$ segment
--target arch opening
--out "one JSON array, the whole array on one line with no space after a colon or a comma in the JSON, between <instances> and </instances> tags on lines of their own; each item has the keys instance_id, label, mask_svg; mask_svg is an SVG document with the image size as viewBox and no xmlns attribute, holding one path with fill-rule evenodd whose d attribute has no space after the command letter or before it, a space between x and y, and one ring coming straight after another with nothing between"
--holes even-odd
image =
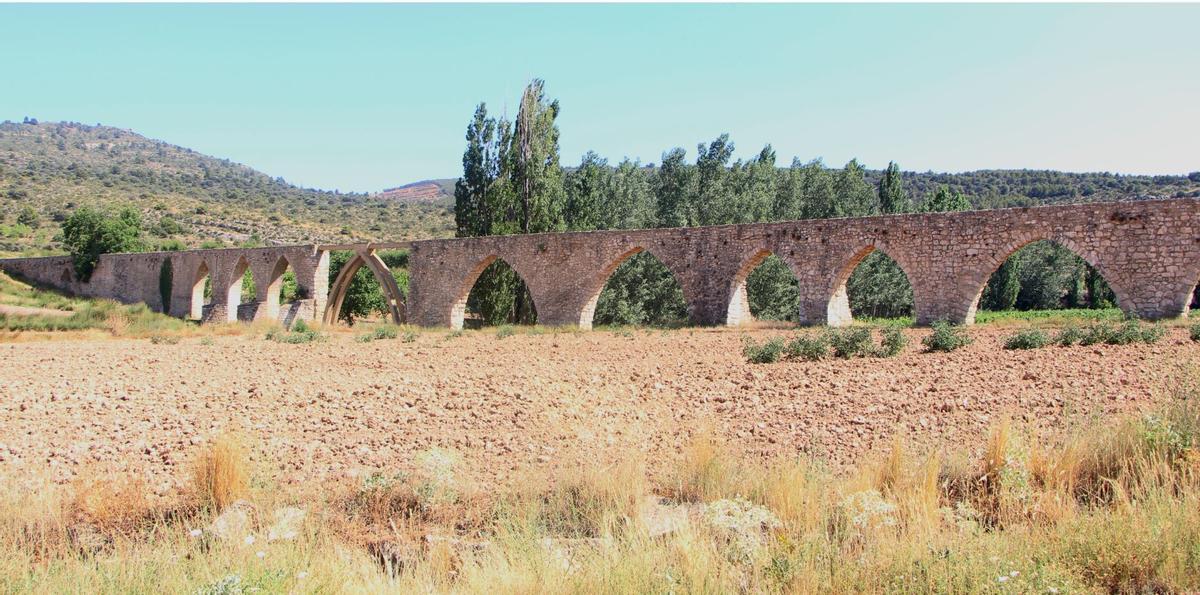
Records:
<instances>
[{"instance_id":1,"label":"arch opening","mask_svg":"<svg viewBox=\"0 0 1200 595\"><path fill-rule=\"evenodd\" d=\"M1120 306L1116 294L1099 270L1072 248L1054 240L1042 239L1023 243L1012 250L1003 261L989 276L977 295L972 313L976 311L1091 309L1095 310L1114 309Z\"/></svg>"},{"instance_id":2,"label":"arch opening","mask_svg":"<svg viewBox=\"0 0 1200 595\"><path fill-rule=\"evenodd\" d=\"M70 284L71 280L71 271L70 267L64 267L59 279L60 286L65 289Z\"/></svg>"},{"instance_id":3,"label":"arch opening","mask_svg":"<svg viewBox=\"0 0 1200 595\"><path fill-rule=\"evenodd\" d=\"M332 251L329 257L329 294L323 319L325 324L334 324L340 321L350 325L365 319L385 318L396 325L405 321L405 302L407 298L408 277L407 268L409 254L405 251L384 251L364 253L352 251Z\"/></svg>"},{"instance_id":4,"label":"arch opening","mask_svg":"<svg viewBox=\"0 0 1200 595\"><path fill-rule=\"evenodd\" d=\"M212 295L211 288L211 279L210 270L206 262L202 261L199 266L193 278L189 312L188 317L194 320L202 320L205 308L210 304Z\"/></svg>"},{"instance_id":5,"label":"arch opening","mask_svg":"<svg viewBox=\"0 0 1200 595\"><path fill-rule=\"evenodd\" d=\"M688 321L687 306L681 286L674 274L664 263L644 248L636 247L621 255L602 271L599 277L603 282L597 286L581 317L581 326L588 327L593 324L618 326L623 325L664 327L681 326Z\"/></svg>"},{"instance_id":6,"label":"arch opening","mask_svg":"<svg viewBox=\"0 0 1200 595\"><path fill-rule=\"evenodd\" d=\"M511 324L532 325L537 323L537 311L535 302L524 280L506 261L492 254L479 263L468 277L467 286L456 301L451 312L451 326L456 329Z\"/></svg>"},{"instance_id":7,"label":"arch opening","mask_svg":"<svg viewBox=\"0 0 1200 595\"><path fill-rule=\"evenodd\" d=\"M798 278L784 260L769 250L763 249L755 253L739 270L733 279L731 295L726 322L731 326L759 320L797 322L801 320L801 299Z\"/></svg>"},{"instance_id":8,"label":"arch opening","mask_svg":"<svg viewBox=\"0 0 1200 595\"><path fill-rule=\"evenodd\" d=\"M238 260L229 279L225 303L227 314L227 321L235 323L238 319L239 306L246 301L253 301L255 290L253 275L246 258L242 256Z\"/></svg>"},{"instance_id":9,"label":"arch opening","mask_svg":"<svg viewBox=\"0 0 1200 595\"><path fill-rule=\"evenodd\" d=\"M283 306L304 298L297 283L295 272L286 256L280 256L270 274L266 291L265 299L266 317L271 320L277 320L286 321L288 309Z\"/></svg>"},{"instance_id":10,"label":"arch opening","mask_svg":"<svg viewBox=\"0 0 1200 595\"><path fill-rule=\"evenodd\" d=\"M896 260L874 245L869 245L857 252L843 268L835 280L833 293L827 308L827 322L831 325L846 325L856 318L899 319L911 317L915 310L914 292L908 275Z\"/></svg>"}]
</instances>

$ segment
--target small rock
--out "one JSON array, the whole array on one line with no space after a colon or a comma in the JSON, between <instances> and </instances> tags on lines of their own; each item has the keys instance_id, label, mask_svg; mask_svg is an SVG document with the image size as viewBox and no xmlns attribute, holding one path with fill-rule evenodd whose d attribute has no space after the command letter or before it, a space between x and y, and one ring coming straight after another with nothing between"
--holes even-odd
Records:
<instances>
[{"instance_id":1,"label":"small rock","mask_svg":"<svg viewBox=\"0 0 1200 595\"><path fill-rule=\"evenodd\" d=\"M225 541L241 541L250 533L250 513L253 509L252 505L246 500L237 500L216 517L207 530L218 538Z\"/></svg>"}]
</instances>

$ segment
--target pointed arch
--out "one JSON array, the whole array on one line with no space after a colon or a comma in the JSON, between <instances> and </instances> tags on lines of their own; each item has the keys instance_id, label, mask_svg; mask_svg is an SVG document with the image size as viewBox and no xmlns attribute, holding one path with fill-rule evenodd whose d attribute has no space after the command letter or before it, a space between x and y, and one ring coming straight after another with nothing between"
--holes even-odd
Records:
<instances>
[{"instance_id":1,"label":"pointed arch","mask_svg":"<svg viewBox=\"0 0 1200 595\"><path fill-rule=\"evenodd\" d=\"M1134 313L1134 305L1119 280L1109 273L1093 251L1087 250L1069 238L1051 233L1035 233L1019 237L1005 244L988 259L985 266L976 271L970 280L970 303L965 321L969 324L974 322L982 296L992 275L1006 262L1022 249L1039 242L1049 242L1064 249L1080 259L1093 269L1108 286L1112 290L1117 306L1127 313Z\"/></svg>"},{"instance_id":2,"label":"pointed arch","mask_svg":"<svg viewBox=\"0 0 1200 595\"><path fill-rule=\"evenodd\" d=\"M205 290L206 282L210 276L210 269L206 261L202 259L192 279L191 297L188 318L195 320L200 320L203 318L205 302Z\"/></svg>"},{"instance_id":3,"label":"pointed arch","mask_svg":"<svg viewBox=\"0 0 1200 595\"><path fill-rule=\"evenodd\" d=\"M912 284L912 275L902 259L895 258L881 242L873 241L854 250L833 277L826 307L826 321L829 326L841 326L851 324L853 320L849 288L849 281L854 273L872 254L877 253L892 261L903 275L909 287L913 289L913 297L912 312L917 312L918 308L916 291Z\"/></svg>"},{"instance_id":4,"label":"pointed arch","mask_svg":"<svg viewBox=\"0 0 1200 595\"><path fill-rule=\"evenodd\" d=\"M234 266L231 274L227 281L228 283L226 291L225 302L227 313L227 321L235 323L238 319L238 309L242 302L242 279L249 272L253 281L253 273L249 266L249 263L244 255L240 255Z\"/></svg>"},{"instance_id":5,"label":"pointed arch","mask_svg":"<svg viewBox=\"0 0 1200 595\"><path fill-rule=\"evenodd\" d=\"M389 316L394 324L404 324L406 317L404 296L388 267L374 250L358 251L343 265L330 288L322 321L328 325L336 324L349 288L358 270L365 264L379 282L389 309Z\"/></svg>"},{"instance_id":6,"label":"pointed arch","mask_svg":"<svg viewBox=\"0 0 1200 595\"><path fill-rule=\"evenodd\" d=\"M463 279L451 307L450 316L450 325L452 329L462 329L464 325L467 307L472 291L478 283L485 270L498 263L502 263L512 271L528 289L528 282L511 264L508 260L493 252L477 262ZM535 319L538 307L532 292L527 292Z\"/></svg>"},{"instance_id":7,"label":"pointed arch","mask_svg":"<svg viewBox=\"0 0 1200 595\"><path fill-rule=\"evenodd\" d=\"M69 288L72 278L71 266L66 266L68 267L64 267L59 279L60 288L64 289Z\"/></svg>"},{"instance_id":8,"label":"pointed arch","mask_svg":"<svg viewBox=\"0 0 1200 595\"><path fill-rule=\"evenodd\" d=\"M686 317L686 297L683 293L683 286L674 270L667 266L665 262L650 250L640 245L629 247L613 259L594 276L591 284L588 288L587 298L581 311L579 325L581 329L587 330L593 327L597 310L604 290L620 269L636 257L651 259L668 272L673 283L678 288L684 316Z\"/></svg>"},{"instance_id":9,"label":"pointed arch","mask_svg":"<svg viewBox=\"0 0 1200 595\"><path fill-rule=\"evenodd\" d=\"M280 319L280 315L281 293L286 272L290 268L294 269L285 255L281 255L276 262L270 273L267 284L265 297L266 317L271 320L275 320Z\"/></svg>"},{"instance_id":10,"label":"pointed arch","mask_svg":"<svg viewBox=\"0 0 1200 595\"><path fill-rule=\"evenodd\" d=\"M761 248L754 251L746 258L731 280L729 292L730 297L725 322L726 326L734 326L751 322L756 319L758 313L754 312L754 304L755 300L751 299L751 290L749 282L754 274L773 257L779 261L787 270L791 278L793 287L798 286L798 277L791 263L767 248ZM798 319L800 315L800 298L797 290L794 300L792 315Z\"/></svg>"}]
</instances>

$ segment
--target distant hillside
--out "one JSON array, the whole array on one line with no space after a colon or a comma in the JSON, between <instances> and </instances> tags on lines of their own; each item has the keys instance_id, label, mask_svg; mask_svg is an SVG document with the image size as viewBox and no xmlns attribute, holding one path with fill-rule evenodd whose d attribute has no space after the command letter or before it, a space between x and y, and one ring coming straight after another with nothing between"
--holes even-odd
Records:
<instances>
[{"instance_id":1,"label":"distant hillside","mask_svg":"<svg viewBox=\"0 0 1200 595\"><path fill-rule=\"evenodd\" d=\"M118 128L70 123L0 123L0 252L58 251L59 223L78 205L139 207L156 242L180 242L189 247L216 240L228 245L248 242L285 243L442 237L453 234L453 212L444 204L398 202L380 197L300 188L228 160L215 158ZM33 225L17 222L28 206L33 212Z\"/></svg>"},{"instance_id":2,"label":"distant hillside","mask_svg":"<svg viewBox=\"0 0 1200 595\"><path fill-rule=\"evenodd\" d=\"M400 202L423 203L444 202L453 203L453 197L452 190L448 193L444 191L439 181L425 180L404 185L399 187L386 189L372 196ZM449 180L452 189L454 181Z\"/></svg>"}]
</instances>

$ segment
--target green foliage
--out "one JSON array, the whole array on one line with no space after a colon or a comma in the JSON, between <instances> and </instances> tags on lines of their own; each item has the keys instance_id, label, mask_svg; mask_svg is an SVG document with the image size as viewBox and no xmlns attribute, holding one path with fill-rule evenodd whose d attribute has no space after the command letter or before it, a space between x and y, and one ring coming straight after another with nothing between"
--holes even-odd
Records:
<instances>
[{"instance_id":1,"label":"green foliage","mask_svg":"<svg viewBox=\"0 0 1200 595\"><path fill-rule=\"evenodd\" d=\"M846 284L851 311L856 317L879 318L897 318L911 315L913 306L913 291L906 275L896 261L881 251L875 250L866 256L852 273Z\"/></svg>"},{"instance_id":2,"label":"green foliage","mask_svg":"<svg viewBox=\"0 0 1200 595\"><path fill-rule=\"evenodd\" d=\"M774 363L779 361L785 350L785 343L783 338L779 337L774 337L766 340L762 343L757 343L753 339L746 337L743 342L743 355L748 362L757 364Z\"/></svg>"},{"instance_id":3,"label":"green foliage","mask_svg":"<svg viewBox=\"0 0 1200 595\"><path fill-rule=\"evenodd\" d=\"M302 319L298 319L291 325L290 329L274 328L267 332L265 339L279 343L292 344L305 344L315 342L323 341L327 339L325 335L313 329Z\"/></svg>"},{"instance_id":4,"label":"green foliage","mask_svg":"<svg viewBox=\"0 0 1200 595\"><path fill-rule=\"evenodd\" d=\"M822 359L828 355L830 348L828 335L824 333L801 333L794 337L786 346L785 353L788 358L810 361L814 361Z\"/></svg>"},{"instance_id":5,"label":"green foliage","mask_svg":"<svg viewBox=\"0 0 1200 595\"><path fill-rule=\"evenodd\" d=\"M496 339L502 339L513 336L515 333L513 326L509 325L503 325L498 328L496 334Z\"/></svg>"},{"instance_id":6,"label":"green foliage","mask_svg":"<svg viewBox=\"0 0 1200 595\"><path fill-rule=\"evenodd\" d=\"M154 334L149 337L150 343L157 345L174 345L180 343L180 337L171 335Z\"/></svg>"},{"instance_id":7,"label":"green foliage","mask_svg":"<svg viewBox=\"0 0 1200 595\"><path fill-rule=\"evenodd\" d=\"M800 299L799 282L783 260L773 254L767 258L746 277L746 289L751 313L758 319L765 320L798 321L800 313Z\"/></svg>"},{"instance_id":8,"label":"green foliage","mask_svg":"<svg viewBox=\"0 0 1200 595\"><path fill-rule=\"evenodd\" d=\"M1200 342L1200 323L1195 323L1190 326L1189 331L1190 340Z\"/></svg>"},{"instance_id":9,"label":"green foliage","mask_svg":"<svg viewBox=\"0 0 1200 595\"><path fill-rule=\"evenodd\" d=\"M372 315L387 316L390 311L379 283L369 266L362 265L355 273L347 290L338 318L352 326L357 319L368 317ZM378 256L391 271L402 293L405 294L407 289L407 272L400 268L407 266L408 254L403 251L379 251ZM346 264L354 257L354 253L349 251L335 251L330 254L329 279L331 285ZM284 277L284 285L281 291L281 301L288 301L288 295L295 299L303 299L295 285L295 277L293 272L291 285L295 289L289 289L288 276L289 270Z\"/></svg>"},{"instance_id":10,"label":"green foliage","mask_svg":"<svg viewBox=\"0 0 1200 595\"><path fill-rule=\"evenodd\" d=\"M536 311L533 299L522 279L505 261L498 259L483 270L468 296L467 311L478 316L481 324L491 326L506 324L536 324Z\"/></svg>"},{"instance_id":11,"label":"green foliage","mask_svg":"<svg viewBox=\"0 0 1200 595\"><path fill-rule=\"evenodd\" d=\"M382 340L389 340L398 338L399 333L398 329L395 325L385 324L377 326L369 332L356 337L356 341L364 343Z\"/></svg>"},{"instance_id":12,"label":"green foliage","mask_svg":"<svg viewBox=\"0 0 1200 595\"><path fill-rule=\"evenodd\" d=\"M933 332L925 337L921 342L928 352L950 352L969 345L973 340L962 326L953 325L945 321L937 321L932 324Z\"/></svg>"},{"instance_id":13,"label":"green foliage","mask_svg":"<svg viewBox=\"0 0 1200 595\"><path fill-rule=\"evenodd\" d=\"M31 206L27 205L20 210L16 220L18 224L31 228L36 228L40 221L40 217L37 212Z\"/></svg>"},{"instance_id":14,"label":"green foliage","mask_svg":"<svg viewBox=\"0 0 1200 595\"><path fill-rule=\"evenodd\" d=\"M1059 346L1068 347L1081 342L1084 336L1084 331L1077 326L1073 325L1069 325L1062 328L1054 338L1053 342Z\"/></svg>"},{"instance_id":15,"label":"green foliage","mask_svg":"<svg viewBox=\"0 0 1200 595\"><path fill-rule=\"evenodd\" d=\"M865 356L873 354L873 347L871 339L871 330L867 327L830 328L827 332L828 341L834 356L843 359L859 356Z\"/></svg>"},{"instance_id":16,"label":"green foliage","mask_svg":"<svg viewBox=\"0 0 1200 595\"><path fill-rule=\"evenodd\" d=\"M1012 309L1016 304L1020 289L1020 272L1021 258L1008 258L990 277L980 300L980 308L993 311L1003 311Z\"/></svg>"},{"instance_id":17,"label":"green foliage","mask_svg":"<svg viewBox=\"0 0 1200 595\"><path fill-rule=\"evenodd\" d=\"M686 305L681 288L671 271L649 252L641 252L630 257L613 272L600 294L594 316L594 324L615 326L626 325L667 326L677 325L686 320Z\"/></svg>"},{"instance_id":18,"label":"green foliage","mask_svg":"<svg viewBox=\"0 0 1200 595\"><path fill-rule=\"evenodd\" d=\"M892 325L882 327L881 334L881 344L875 355L882 357L892 357L899 354L907 344L907 339L900 327Z\"/></svg>"},{"instance_id":19,"label":"green foliage","mask_svg":"<svg viewBox=\"0 0 1200 595\"><path fill-rule=\"evenodd\" d=\"M963 194L958 190L952 191L948 186L942 185L937 188L931 195L927 196L919 209L923 212L949 212L970 210L973 207Z\"/></svg>"},{"instance_id":20,"label":"green foliage","mask_svg":"<svg viewBox=\"0 0 1200 595\"><path fill-rule=\"evenodd\" d=\"M1021 350L1036 349L1044 347L1051 343L1050 337L1043 331L1039 329L1024 329L1017 332L1006 339L1004 344L1004 348L1010 350Z\"/></svg>"},{"instance_id":21,"label":"green foliage","mask_svg":"<svg viewBox=\"0 0 1200 595\"><path fill-rule=\"evenodd\" d=\"M881 210L884 214L906 213L912 210L911 201L903 187L902 175L898 165L894 162L889 162L888 166L884 171L879 183L878 191Z\"/></svg>"},{"instance_id":22,"label":"green foliage","mask_svg":"<svg viewBox=\"0 0 1200 595\"><path fill-rule=\"evenodd\" d=\"M125 208L115 214L100 211L87 207L81 207L69 216L63 225L63 242L71 254L77 278L85 282L89 280L97 264L101 254L124 252L138 252L145 248L141 236L141 215L132 208Z\"/></svg>"}]
</instances>

